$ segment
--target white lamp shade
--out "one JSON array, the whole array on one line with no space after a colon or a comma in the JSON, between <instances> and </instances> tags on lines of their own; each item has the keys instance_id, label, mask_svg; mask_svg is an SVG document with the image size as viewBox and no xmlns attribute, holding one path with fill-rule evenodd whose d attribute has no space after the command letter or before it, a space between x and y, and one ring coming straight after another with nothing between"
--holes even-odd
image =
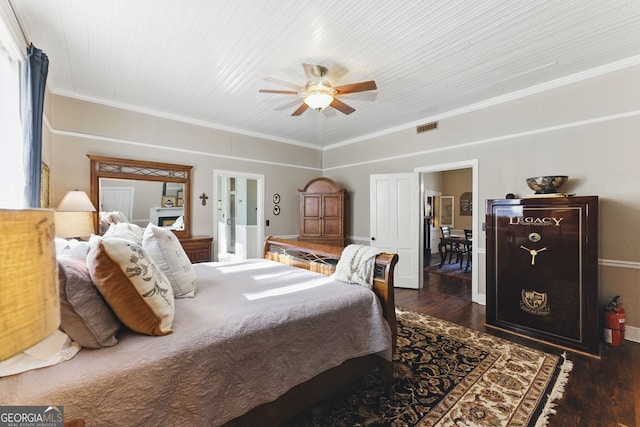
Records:
<instances>
[{"instance_id":1,"label":"white lamp shade","mask_svg":"<svg viewBox=\"0 0 640 427\"><path fill-rule=\"evenodd\" d=\"M0 328L0 361L11 357L36 344L53 333L60 326L60 310L54 238L54 211L49 209L13 210L0 209Z\"/></svg>"},{"instance_id":2,"label":"white lamp shade","mask_svg":"<svg viewBox=\"0 0 640 427\"><path fill-rule=\"evenodd\" d=\"M86 193L83 191L73 190L75 191L69 191L64 197L58 206L56 210L59 212L95 212L96 210Z\"/></svg>"},{"instance_id":3,"label":"white lamp shade","mask_svg":"<svg viewBox=\"0 0 640 427\"><path fill-rule=\"evenodd\" d=\"M95 231L94 212L55 212L55 236L65 238L85 238L91 236Z\"/></svg>"},{"instance_id":4,"label":"white lamp shade","mask_svg":"<svg viewBox=\"0 0 640 427\"><path fill-rule=\"evenodd\" d=\"M317 110L321 110L325 108L330 105L333 101L333 97L329 94L325 93L315 93L308 96L303 101L310 107Z\"/></svg>"},{"instance_id":5,"label":"white lamp shade","mask_svg":"<svg viewBox=\"0 0 640 427\"><path fill-rule=\"evenodd\" d=\"M56 209L55 220L55 234L57 237L70 238L80 238L87 237L95 232L94 213L96 210L86 193L83 191L73 190L75 191L68 191Z\"/></svg>"}]
</instances>

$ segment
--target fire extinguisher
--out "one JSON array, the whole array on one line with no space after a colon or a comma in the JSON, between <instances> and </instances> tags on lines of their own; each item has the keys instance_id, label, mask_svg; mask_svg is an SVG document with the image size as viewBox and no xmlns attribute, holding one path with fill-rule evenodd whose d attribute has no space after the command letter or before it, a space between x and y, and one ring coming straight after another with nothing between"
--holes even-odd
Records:
<instances>
[{"instance_id":1,"label":"fire extinguisher","mask_svg":"<svg viewBox=\"0 0 640 427\"><path fill-rule=\"evenodd\" d=\"M604 341L608 344L615 347L620 346L624 340L625 328L625 311L618 300L620 296L615 296L607 305L605 308L604 317Z\"/></svg>"}]
</instances>

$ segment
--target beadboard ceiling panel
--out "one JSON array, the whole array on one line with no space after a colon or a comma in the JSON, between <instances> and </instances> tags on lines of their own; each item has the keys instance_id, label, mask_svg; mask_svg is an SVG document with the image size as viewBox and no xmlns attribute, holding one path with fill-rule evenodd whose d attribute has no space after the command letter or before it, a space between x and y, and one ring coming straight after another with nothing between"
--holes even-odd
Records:
<instances>
[{"instance_id":1,"label":"beadboard ceiling panel","mask_svg":"<svg viewBox=\"0 0 640 427\"><path fill-rule=\"evenodd\" d=\"M320 1L294 0L9 0L26 37L51 58L48 84L52 92L286 142L319 147L345 143L390 129L408 127L453 110L620 61L635 61L640 55L640 1L604 0L558 0L552 1L506 0L395 0L328 0ZM301 63L326 65L333 85L375 80L379 90L344 95L339 98L357 110L348 116L330 108L320 112L309 109L297 118L290 115L302 102L297 96L259 93L258 89L291 89L265 77L302 85L307 81Z\"/></svg>"}]
</instances>

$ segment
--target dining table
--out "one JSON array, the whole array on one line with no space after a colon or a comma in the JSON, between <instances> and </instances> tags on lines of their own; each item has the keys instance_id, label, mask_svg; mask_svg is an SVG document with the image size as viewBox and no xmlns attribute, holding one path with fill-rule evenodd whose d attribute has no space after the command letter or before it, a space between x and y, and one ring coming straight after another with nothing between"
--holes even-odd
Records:
<instances>
[{"instance_id":1,"label":"dining table","mask_svg":"<svg viewBox=\"0 0 640 427\"><path fill-rule=\"evenodd\" d=\"M455 253L456 255L456 262L460 262L459 258L464 251L463 248L470 252L473 238L466 239L464 235L451 235L447 237L442 237L438 246L438 251L440 255L440 266L442 268L448 255L450 264ZM470 267L468 261L465 271Z\"/></svg>"}]
</instances>

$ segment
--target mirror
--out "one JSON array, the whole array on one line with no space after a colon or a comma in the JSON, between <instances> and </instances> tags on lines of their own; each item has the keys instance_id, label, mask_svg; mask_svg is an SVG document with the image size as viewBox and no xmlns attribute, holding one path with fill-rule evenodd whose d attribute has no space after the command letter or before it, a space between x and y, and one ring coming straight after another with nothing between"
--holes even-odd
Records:
<instances>
[{"instance_id":1,"label":"mirror","mask_svg":"<svg viewBox=\"0 0 640 427\"><path fill-rule=\"evenodd\" d=\"M109 217L107 213L116 212L129 222L145 227L149 222L172 230L180 237L191 237L191 213L190 166L88 155L91 161L91 200L100 212L95 221L101 235L108 227L108 223L100 220Z\"/></svg>"},{"instance_id":2,"label":"mirror","mask_svg":"<svg viewBox=\"0 0 640 427\"><path fill-rule=\"evenodd\" d=\"M449 226L453 228L454 224L454 196L439 196L439 226Z\"/></svg>"}]
</instances>

